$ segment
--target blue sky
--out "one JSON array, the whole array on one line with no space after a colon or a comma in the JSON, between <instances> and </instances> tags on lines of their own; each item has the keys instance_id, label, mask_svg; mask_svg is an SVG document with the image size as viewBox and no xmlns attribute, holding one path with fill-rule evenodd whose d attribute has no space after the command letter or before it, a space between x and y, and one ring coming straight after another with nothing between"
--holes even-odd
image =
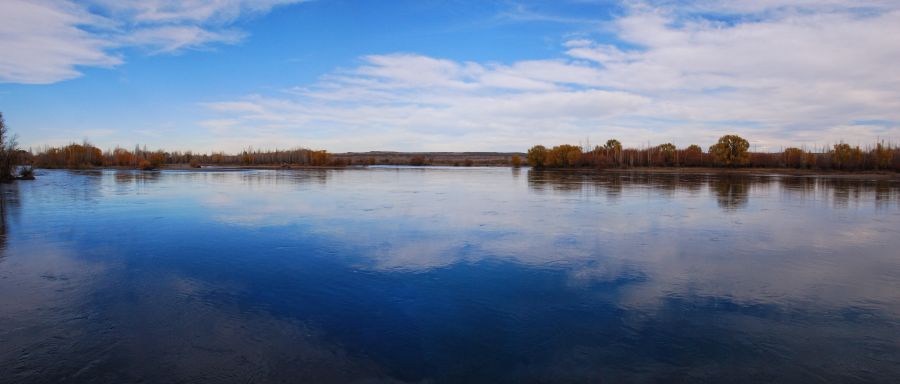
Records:
<instances>
[{"instance_id":1,"label":"blue sky","mask_svg":"<svg viewBox=\"0 0 900 384\"><path fill-rule=\"evenodd\" d=\"M900 5L897 1L773 0L752 2L698 1L470 1L212 0L78 1L4 0L0 7L0 109L24 148L88 140L102 147L145 145L173 150L236 151L249 146L260 148L314 147L338 151L393 150L523 150L532 144L595 143L614 137L631 146L672 142L680 146L697 143L705 147L722 134L739 133L760 149L776 150L791 144L813 146L841 141L864 144L880 139L900 141L900 39Z\"/></svg>"}]
</instances>

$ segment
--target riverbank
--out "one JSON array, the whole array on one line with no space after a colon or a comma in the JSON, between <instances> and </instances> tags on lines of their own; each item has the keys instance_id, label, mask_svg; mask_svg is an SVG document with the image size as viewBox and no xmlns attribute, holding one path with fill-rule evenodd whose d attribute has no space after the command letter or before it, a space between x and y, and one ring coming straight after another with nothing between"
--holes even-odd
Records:
<instances>
[{"instance_id":1,"label":"riverbank","mask_svg":"<svg viewBox=\"0 0 900 384\"><path fill-rule=\"evenodd\" d=\"M821 177L868 180L900 180L900 173L889 171L852 171L809 169L777 168L725 168L703 167L633 167L631 168L607 168L603 169L585 168L545 168L537 171L579 173L609 173L624 174L635 173L650 174L721 175L768 176ZM202 165L199 169L186 164L167 164L157 170L199 171L284 170L324 170L363 169L369 167L364 165L331 166L285 165ZM91 169L136 170L132 167L108 166L110 167L84 168ZM475 165L479 166L490 166L499 168L510 167L506 165ZM427 168L431 166L407 166L402 167L419 168ZM457 166L462 170L467 166ZM532 169L527 166L520 169Z\"/></svg>"},{"instance_id":2,"label":"riverbank","mask_svg":"<svg viewBox=\"0 0 900 384\"><path fill-rule=\"evenodd\" d=\"M639 168L610 168L602 170L602 172L625 173L646 173L669 174L711 174L726 175L777 176L810 177L822 177L875 180L900 180L900 173L889 171L852 171L784 168L724 168L702 167L643 167Z\"/></svg>"},{"instance_id":3,"label":"riverbank","mask_svg":"<svg viewBox=\"0 0 900 384\"><path fill-rule=\"evenodd\" d=\"M542 169L546 171L596 173L643 173L666 174L700 174L770 176L817 177L826 177L871 180L900 180L900 173L889 171L852 171L784 168L725 168L703 167L633 167L631 168L612 168L598 169L588 168ZM265 170L294 169L358 169L368 167L359 165L339 167L307 166L294 165L287 167L272 165L231 165L227 166L205 165L200 168L191 168L186 165L171 165L162 169L189 170L250 170L254 169ZM427 168L430 166L404 166L418 168ZM507 165L492 165L496 167L510 167ZM467 168L463 165L458 168ZM530 169L528 166L521 169Z\"/></svg>"}]
</instances>

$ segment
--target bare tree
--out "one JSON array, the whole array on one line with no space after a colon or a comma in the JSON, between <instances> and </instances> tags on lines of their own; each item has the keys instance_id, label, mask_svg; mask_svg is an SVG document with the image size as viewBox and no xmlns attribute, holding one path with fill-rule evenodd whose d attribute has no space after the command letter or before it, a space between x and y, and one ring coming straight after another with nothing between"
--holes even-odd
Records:
<instances>
[{"instance_id":1,"label":"bare tree","mask_svg":"<svg viewBox=\"0 0 900 384\"><path fill-rule=\"evenodd\" d=\"M15 170L17 151L17 144L15 136L10 137L9 134L8 129L3 118L2 112L0 112L0 182L8 182L14 179L13 171Z\"/></svg>"}]
</instances>

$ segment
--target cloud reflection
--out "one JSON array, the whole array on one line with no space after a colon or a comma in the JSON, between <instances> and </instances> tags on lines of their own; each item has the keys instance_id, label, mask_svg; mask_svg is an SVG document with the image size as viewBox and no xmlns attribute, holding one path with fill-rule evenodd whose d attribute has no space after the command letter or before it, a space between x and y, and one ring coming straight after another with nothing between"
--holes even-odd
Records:
<instances>
[{"instance_id":1,"label":"cloud reflection","mask_svg":"<svg viewBox=\"0 0 900 384\"><path fill-rule=\"evenodd\" d=\"M301 377L320 382L343 382L361 379L412 381L494 378L498 381L552 380L714 379L756 368L780 382L847 375L876 379L896 373L868 355L900 356L894 325L900 316L900 263L894 255L900 233L897 183L786 177L572 172L446 169L351 169L339 170L158 172L152 176L51 172L34 186L60 185L56 198L36 187L21 204L24 220L14 226L4 257L0 289L18 293L29 284L44 294L6 296L0 332L39 317L43 305L58 305L60 316L48 319L61 328L28 329L35 338L15 338L13 345L39 346L25 366L34 369L44 363L61 376L81 371L94 378L111 372L124 381L136 378L209 377L220 381ZM49 364L53 345L77 349L79 357ZM19 351L9 349L0 362L14 365ZM862 373L845 369L839 361L851 361ZM37 345L57 335L70 340ZM56 293L54 287L68 285L76 289Z\"/></svg>"},{"instance_id":2,"label":"cloud reflection","mask_svg":"<svg viewBox=\"0 0 900 384\"><path fill-rule=\"evenodd\" d=\"M900 188L896 183L853 180L742 175L700 175L529 171L525 180L509 176L508 170L493 169L476 172L445 170L352 170L332 172L330 182L310 185L307 177L288 178L288 183L258 181L275 175L263 173L241 176L242 180L200 200L213 216L226 223L281 231L301 242L308 236L331 239L343 249L338 253L359 268L387 271L420 271L488 260L506 260L536 268L558 268L569 271L573 281L610 281L618 277L614 271L640 271L648 280L631 297L652 304L673 293L734 298L741 301L782 304L794 300L817 300L837 306L869 298L885 303L899 301L900 297L876 283L861 281L881 268L897 268L888 251L897 232L886 227L896 209ZM248 187L247 180L266 185L253 193L230 193ZM866 254L864 263L846 258L845 254Z\"/></svg>"}]
</instances>

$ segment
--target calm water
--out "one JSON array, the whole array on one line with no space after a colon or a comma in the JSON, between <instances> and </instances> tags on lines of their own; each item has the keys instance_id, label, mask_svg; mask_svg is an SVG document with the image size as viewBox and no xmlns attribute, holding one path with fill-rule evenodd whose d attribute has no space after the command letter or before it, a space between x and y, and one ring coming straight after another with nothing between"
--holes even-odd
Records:
<instances>
[{"instance_id":1,"label":"calm water","mask_svg":"<svg viewBox=\"0 0 900 384\"><path fill-rule=\"evenodd\" d=\"M756 176L601 174L476 169L381 169L289 171L215 171L143 173L124 171L42 171L37 181L3 186L0 248L0 383L63 382L341 382L898 382L900 376L900 185L895 182Z\"/></svg>"}]
</instances>

